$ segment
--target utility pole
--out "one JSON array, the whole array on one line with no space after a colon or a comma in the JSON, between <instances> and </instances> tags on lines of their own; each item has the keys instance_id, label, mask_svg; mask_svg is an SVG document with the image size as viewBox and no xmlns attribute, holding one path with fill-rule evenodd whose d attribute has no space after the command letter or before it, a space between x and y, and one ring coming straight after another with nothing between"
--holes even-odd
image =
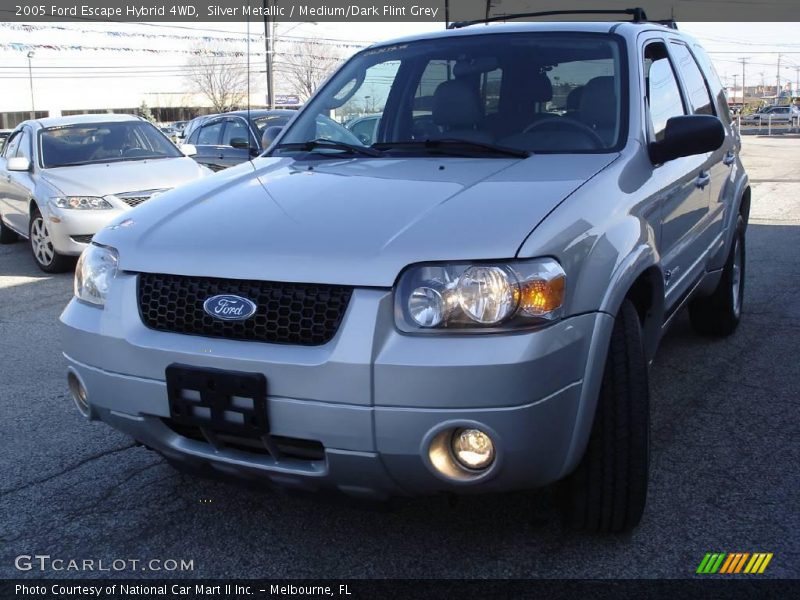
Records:
<instances>
[{"instance_id":1,"label":"utility pole","mask_svg":"<svg viewBox=\"0 0 800 600\"><path fill-rule=\"evenodd\" d=\"M742 64L742 105L746 104L745 97L745 81L746 65L747 59L744 57L740 59Z\"/></svg>"},{"instance_id":2,"label":"utility pole","mask_svg":"<svg viewBox=\"0 0 800 600\"><path fill-rule=\"evenodd\" d=\"M781 66L781 55L779 52L777 60L776 84L776 105L781 95L781 79L780 75L781 71L780 72Z\"/></svg>"},{"instance_id":3,"label":"utility pole","mask_svg":"<svg viewBox=\"0 0 800 600\"><path fill-rule=\"evenodd\" d=\"M32 73L32 60L36 53L32 50L27 53L28 64L29 70L29 78L31 101L31 118L34 119L35 117L35 110L34 93Z\"/></svg>"},{"instance_id":4,"label":"utility pole","mask_svg":"<svg viewBox=\"0 0 800 600\"><path fill-rule=\"evenodd\" d=\"M735 94L736 88L737 90L737 85L739 74L735 73L733 75L734 84L733 82L733 92L731 95L731 101L734 102L736 101Z\"/></svg>"},{"instance_id":5,"label":"utility pole","mask_svg":"<svg viewBox=\"0 0 800 600\"><path fill-rule=\"evenodd\" d=\"M273 21L269 15L271 4L271 0L262 0L262 5L264 9L264 23L266 62L267 96L267 108L274 109L274 104L273 57L274 42L273 35L274 34Z\"/></svg>"}]
</instances>

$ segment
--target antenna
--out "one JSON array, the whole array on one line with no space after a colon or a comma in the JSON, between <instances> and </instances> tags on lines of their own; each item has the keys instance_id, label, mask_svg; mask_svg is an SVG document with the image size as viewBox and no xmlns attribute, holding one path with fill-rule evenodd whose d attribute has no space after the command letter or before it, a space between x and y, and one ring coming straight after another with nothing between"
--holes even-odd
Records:
<instances>
[{"instance_id":1,"label":"antenna","mask_svg":"<svg viewBox=\"0 0 800 600\"><path fill-rule=\"evenodd\" d=\"M249 14L248 12L247 21L247 128L248 150L248 159L251 163L253 159L252 144L251 119L250 106L251 102L250 85L250 23Z\"/></svg>"}]
</instances>

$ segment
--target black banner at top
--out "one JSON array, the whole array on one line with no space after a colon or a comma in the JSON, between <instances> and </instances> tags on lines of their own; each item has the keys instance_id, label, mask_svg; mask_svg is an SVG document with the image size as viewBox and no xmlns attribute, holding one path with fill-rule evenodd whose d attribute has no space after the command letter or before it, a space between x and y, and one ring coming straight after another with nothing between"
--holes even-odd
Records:
<instances>
[{"instance_id":1,"label":"black banner at top","mask_svg":"<svg viewBox=\"0 0 800 600\"><path fill-rule=\"evenodd\" d=\"M649 20L660 21L709 22L800 21L800 8L796 0L572 0L566 3L562 0L41 0L0 0L0 21L35 22L60 21L129 22L181 22L270 20L298 22L352 22L409 21L442 23L478 20L492 17L556 11L588 11L583 13L562 13L527 18L531 20L631 20L633 15L622 13L599 14L597 10L622 11L636 7L641 8Z\"/></svg>"}]
</instances>

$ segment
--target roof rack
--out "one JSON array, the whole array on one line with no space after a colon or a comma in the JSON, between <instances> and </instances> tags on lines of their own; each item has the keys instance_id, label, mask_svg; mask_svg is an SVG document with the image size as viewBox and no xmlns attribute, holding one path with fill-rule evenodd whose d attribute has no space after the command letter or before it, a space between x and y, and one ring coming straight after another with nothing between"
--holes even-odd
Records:
<instances>
[{"instance_id":1,"label":"roof rack","mask_svg":"<svg viewBox=\"0 0 800 600\"><path fill-rule=\"evenodd\" d=\"M466 21L459 21L448 23L447 28L452 29L462 28L478 24L486 24L494 22L528 18L545 17L563 15L628 15L632 16L632 22L637 23L648 21L645 11L640 7L635 8L621 9L596 9L574 10L558 10L537 12L521 13L516 13L494 16L481 19ZM675 28L674 22L659 22L662 24Z\"/></svg>"}]
</instances>

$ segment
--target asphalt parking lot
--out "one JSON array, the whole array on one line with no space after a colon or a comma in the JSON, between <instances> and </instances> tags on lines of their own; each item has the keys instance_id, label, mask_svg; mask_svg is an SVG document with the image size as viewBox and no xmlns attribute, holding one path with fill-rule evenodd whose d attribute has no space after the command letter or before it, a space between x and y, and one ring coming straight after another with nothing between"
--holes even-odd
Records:
<instances>
[{"instance_id":1,"label":"asphalt parking lot","mask_svg":"<svg viewBox=\"0 0 800 600\"><path fill-rule=\"evenodd\" d=\"M102 424L85 422L68 397L56 319L71 295L71 275L44 276L35 266L25 245L0 246L0 542L0 577L84 576L77 572L19 573L13 559L19 554L47 554L60 558L193 559L195 570L171 576L212 577L472 577L491 578L568 577L691 577L706 552L771 552L775 554L764 576L800 578L800 401L800 362L797 358L800 335L800 139L787 137L746 137L743 159L753 181L753 205L749 230L745 311L739 331L729 340L711 341L694 336L684 315L665 338L652 370L653 436L650 498L642 525L631 535L618 537L583 536L564 531L558 521L552 490L460 499L455 505L440 497L406 500L384 507L250 490L220 482L201 480L175 472L159 457ZM119 576L163 576L165 572L123 572Z\"/></svg>"}]
</instances>

